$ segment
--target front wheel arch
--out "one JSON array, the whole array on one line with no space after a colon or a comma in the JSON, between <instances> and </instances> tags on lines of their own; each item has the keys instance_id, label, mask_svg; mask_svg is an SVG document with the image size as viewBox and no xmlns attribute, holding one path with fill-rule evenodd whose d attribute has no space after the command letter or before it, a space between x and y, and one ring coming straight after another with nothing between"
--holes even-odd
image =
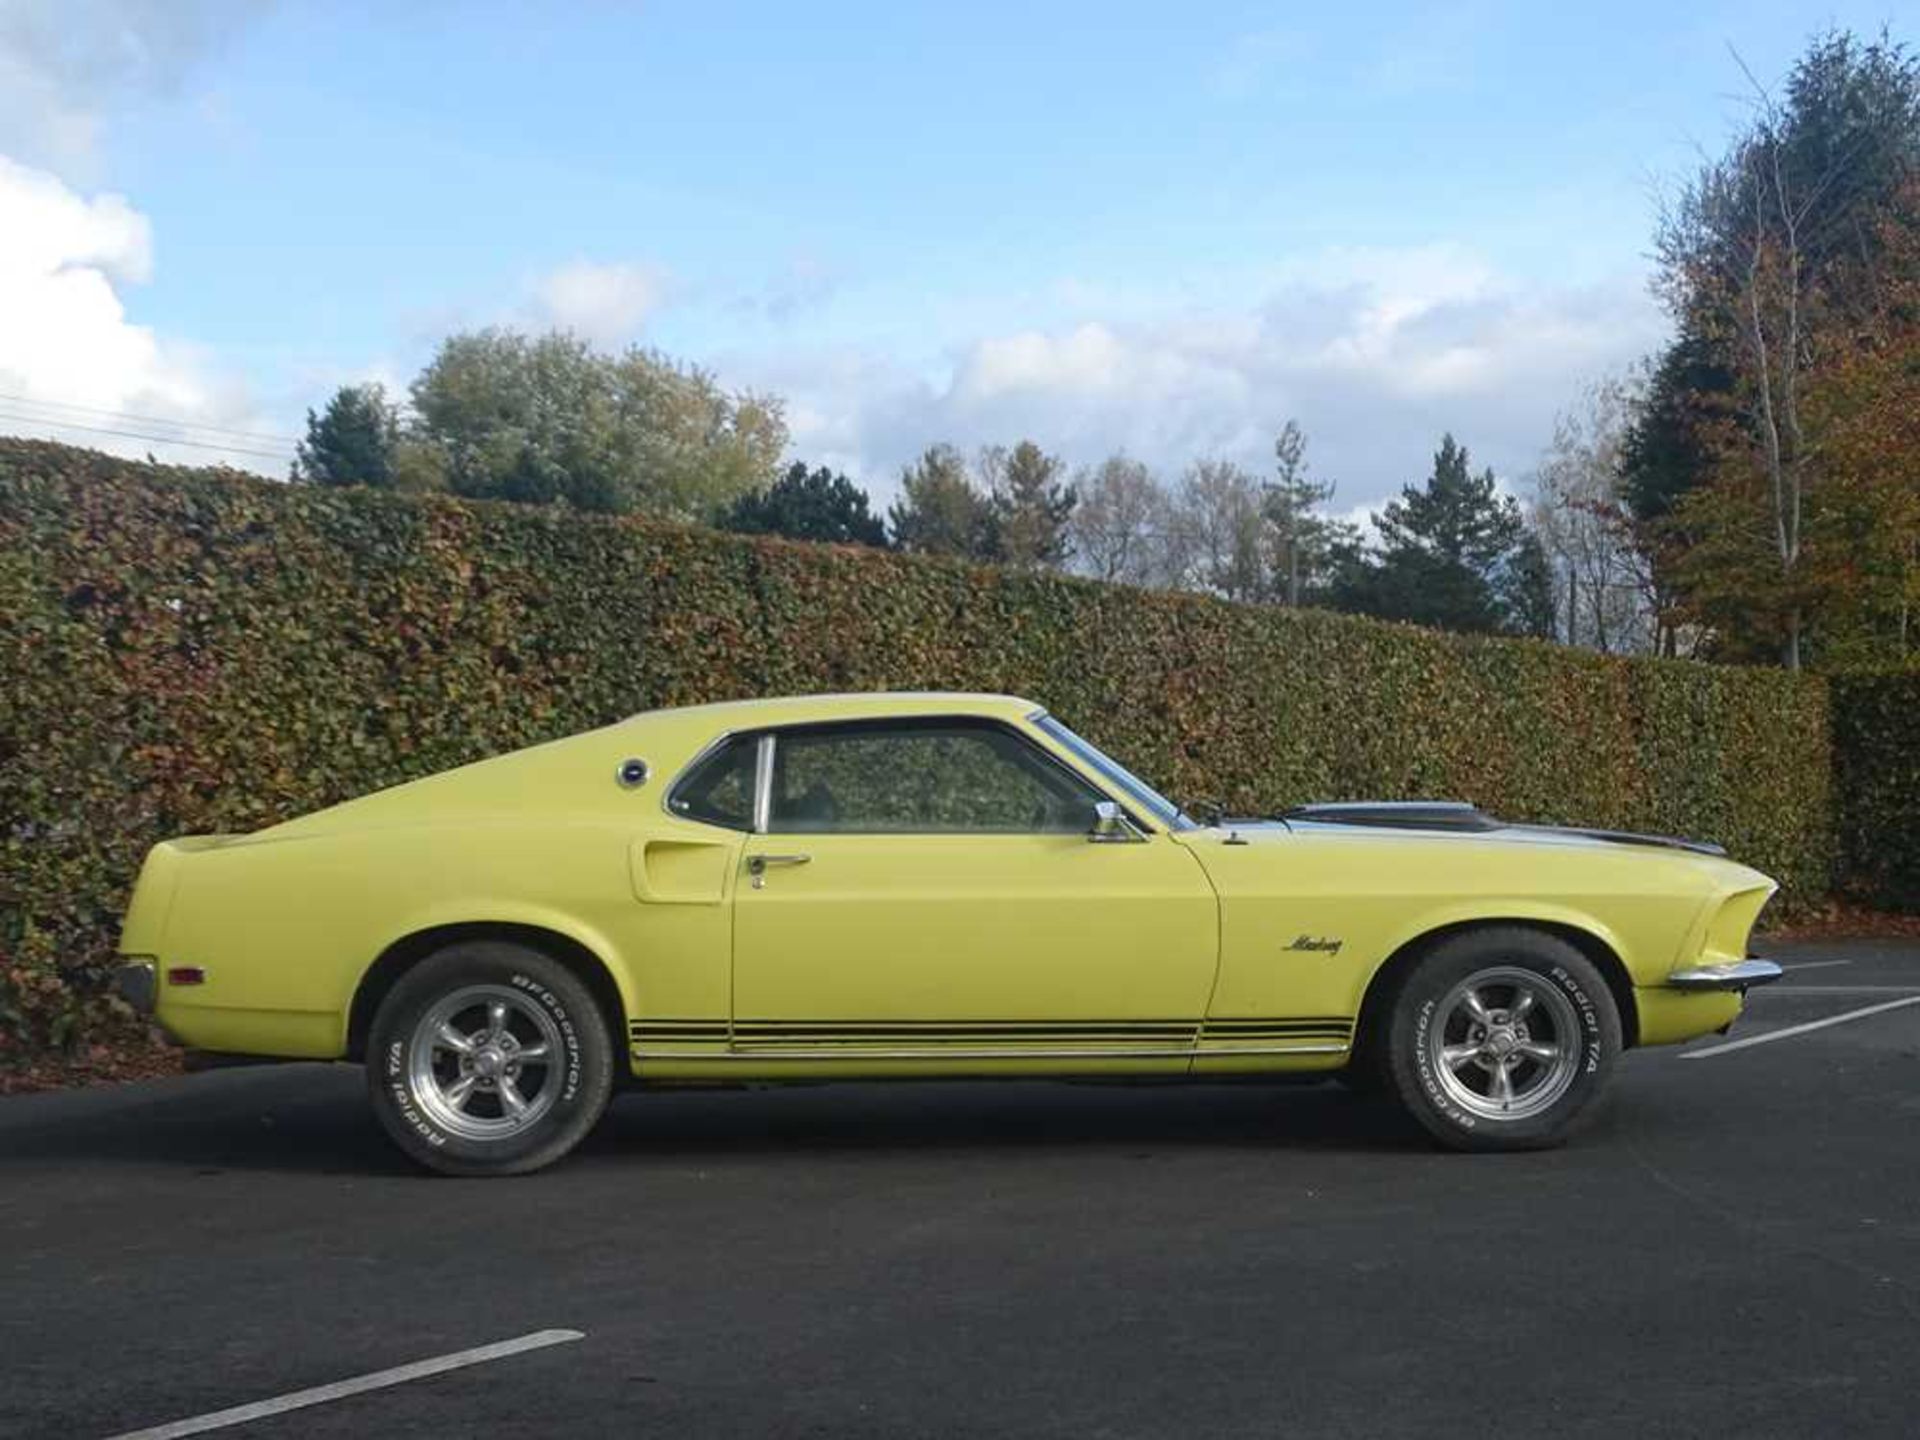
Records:
<instances>
[{"instance_id":1,"label":"front wheel arch","mask_svg":"<svg viewBox=\"0 0 1920 1440\"><path fill-rule=\"evenodd\" d=\"M1378 1054L1373 1048L1385 1031L1401 982L1434 947L1462 933L1485 929L1532 929L1572 944L1593 964L1607 984L1619 1016L1623 1048L1633 1048L1638 1042L1638 1015L1632 980L1620 955L1602 938L1577 926L1533 918L1492 916L1438 926L1405 942L1376 969L1367 986L1355 1025L1352 1067L1372 1068Z\"/></svg>"},{"instance_id":2,"label":"front wheel arch","mask_svg":"<svg viewBox=\"0 0 1920 1440\"><path fill-rule=\"evenodd\" d=\"M435 926L409 934L390 944L363 974L349 1008L346 1059L364 1062L368 1035L379 1006L402 976L422 961L452 945L477 940L499 940L532 948L565 966L588 988L606 1025L614 1055L624 1057L631 1052L626 1033L628 1017L614 976L600 957L573 937L538 926L504 922L471 922ZM630 1067L616 1064L616 1079L626 1077Z\"/></svg>"}]
</instances>

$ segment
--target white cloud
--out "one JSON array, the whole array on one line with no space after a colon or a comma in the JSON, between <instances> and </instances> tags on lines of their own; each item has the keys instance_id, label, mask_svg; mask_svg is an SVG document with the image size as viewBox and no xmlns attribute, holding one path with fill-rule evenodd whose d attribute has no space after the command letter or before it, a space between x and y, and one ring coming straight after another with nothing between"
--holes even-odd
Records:
<instances>
[{"instance_id":1,"label":"white cloud","mask_svg":"<svg viewBox=\"0 0 1920 1440\"><path fill-rule=\"evenodd\" d=\"M930 372L876 349L728 357L723 373L788 395L796 452L850 469L882 496L891 493L900 466L936 439L970 447L1028 436L1079 464L1122 448L1170 475L1201 456L1228 456L1263 471L1270 465L1272 437L1289 416L1306 428L1314 471L1338 482L1340 507L1374 504L1425 473L1440 434L1450 430L1483 462L1509 478L1529 472L1551 431L1553 416L1587 379L1625 367L1659 343L1665 324L1637 274L1582 288L1527 284L1503 277L1482 259L1457 247L1326 252L1211 287L1209 298L1126 303L1091 287L1062 287L1105 313L960 338Z\"/></svg>"},{"instance_id":2,"label":"white cloud","mask_svg":"<svg viewBox=\"0 0 1920 1440\"><path fill-rule=\"evenodd\" d=\"M150 279L153 263L149 222L118 194L84 196L53 176L0 157L0 369L0 433L33 435L111 450L203 463L216 460L278 471L292 447L231 432L260 432L240 387L210 374L186 348L167 344L149 328L129 321L119 289Z\"/></svg>"},{"instance_id":3,"label":"white cloud","mask_svg":"<svg viewBox=\"0 0 1920 1440\"><path fill-rule=\"evenodd\" d=\"M90 163L109 111L126 96L176 90L202 57L232 37L251 16L264 8L263 0L5 0L0 5L0 152L65 169Z\"/></svg>"},{"instance_id":4,"label":"white cloud","mask_svg":"<svg viewBox=\"0 0 1920 1440\"><path fill-rule=\"evenodd\" d=\"M546 274L534 287L541 320L604 346L630 343L661 300L667 281L666 273L655 265L630 263L596 263L577 259Z\"/></svg>"}]
</instances>

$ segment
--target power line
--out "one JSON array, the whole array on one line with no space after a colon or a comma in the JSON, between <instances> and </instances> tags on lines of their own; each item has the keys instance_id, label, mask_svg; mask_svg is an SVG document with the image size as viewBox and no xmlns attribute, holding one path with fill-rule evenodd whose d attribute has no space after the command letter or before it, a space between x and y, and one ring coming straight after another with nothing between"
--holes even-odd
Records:
<instances>
[{"instance_id":1,"label":"power line","mask_svg":"<svg viewBox=\"0 0 1920 1440\"><path fill-rule=\"evenodd\" d=\"M48 400L0 391L0 402L45 410L69 410L129 423L168 426L290 446L297 443L294 437L260 432L255 432L169 417L146 415L105 408Z\"/></svg>"},{"instance_id":2,"label":"power line","mask_svg":"<svg viewBox=\"0 0 1920 1440\"><path fill-rule=\"evenodd\" d=\"M284 463L289 457L289 451L270 451L210 441L196 440L171 435L99 426L29 415L22 415L0 410L0 420L53 429L74 430L97 434L144 440L153 443L187 446L228 454L241 455Z\"/></svg>"}]
</instances>

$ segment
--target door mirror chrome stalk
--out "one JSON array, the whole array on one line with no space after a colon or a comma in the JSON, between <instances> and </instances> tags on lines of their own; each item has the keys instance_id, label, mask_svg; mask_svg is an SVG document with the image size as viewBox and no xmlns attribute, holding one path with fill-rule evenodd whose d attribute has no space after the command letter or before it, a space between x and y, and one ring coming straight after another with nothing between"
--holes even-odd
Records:
<instances>
[{"instance_id":1,"label":"door mirror chrome stalk","mask_svg":"<svg viewBox=\"0 0 1920 1440\"><path fill-rule=\"evenodd\" d=\"M1131 825L1118 803L1108 800L1094 802L1092 824L1088 834L1089 841L1095 843L1139 843L1145 838Z\"/></svg>"}]
</instances>

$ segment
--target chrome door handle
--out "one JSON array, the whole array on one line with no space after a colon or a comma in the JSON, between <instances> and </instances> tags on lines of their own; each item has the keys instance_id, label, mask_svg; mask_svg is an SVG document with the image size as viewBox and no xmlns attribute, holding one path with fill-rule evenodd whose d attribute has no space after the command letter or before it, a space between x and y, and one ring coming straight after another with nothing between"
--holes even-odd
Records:
<instances>
[{"instance_id":1,"label":"chrome door handle","mask_svg":"<svg viewBox=\"0 0 1920 1440\"><path fill-rule=\"evenodd\" d=\"M756 854L748 858L748 870L751 877L752 888L763 889L766 870L773 867L803 865L811 862L810 854Z\"/></svg>"}]
</instances>

